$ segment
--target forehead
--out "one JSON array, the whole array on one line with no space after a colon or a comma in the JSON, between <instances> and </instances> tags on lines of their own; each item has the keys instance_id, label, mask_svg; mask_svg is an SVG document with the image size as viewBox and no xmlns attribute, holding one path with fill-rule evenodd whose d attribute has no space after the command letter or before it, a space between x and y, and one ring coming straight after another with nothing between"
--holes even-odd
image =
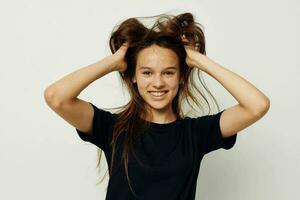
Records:
<instances>
[{"instance_id":1,"label":"forehead","mask_svg":"<svg viewBox=\"0 0 300 200\"><path fill-rule=\"evenodd\" d=\"M137 68L140 69L147 67L148 68L154 69L159 68L159 69L173 67L178 68L178 58L175 52L169 49L157 46L158 45L153 45L151 46L146 48L142 50L138 53L137 60Z\"/></svg>"}]
</instances>

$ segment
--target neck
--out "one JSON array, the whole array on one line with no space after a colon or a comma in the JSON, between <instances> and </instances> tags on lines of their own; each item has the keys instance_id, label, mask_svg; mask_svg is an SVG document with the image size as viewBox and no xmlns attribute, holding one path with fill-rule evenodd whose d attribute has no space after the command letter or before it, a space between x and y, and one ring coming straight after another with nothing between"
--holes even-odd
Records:
<instances>
[{"instance_id":1,"label":"neck","mask_svg":"<svg viewBox=\"0 0 300 200\"><path fill-rule=\"evenodd\" d=\"M147 114L146 120L151 122L156 123L163 124L172 122L176 120L177 118L177 117L174 113L172 109L164 110L155 110L151 109L150 112L152 113L152 117L151 119L151 114Z\"/></svg>"}]
</instances>

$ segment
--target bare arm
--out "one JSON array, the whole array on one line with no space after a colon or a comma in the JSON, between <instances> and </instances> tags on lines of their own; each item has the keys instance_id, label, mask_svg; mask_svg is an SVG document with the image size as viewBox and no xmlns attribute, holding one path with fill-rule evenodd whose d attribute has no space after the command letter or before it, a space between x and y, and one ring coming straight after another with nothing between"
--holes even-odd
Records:
<instances>
[{"instance_id":1,"label":"bare arm","mask_svg":"<svg viewBox=\"0 0 300 200\"><path fill-rule=\"evenodd\" d=\"M252 124L264 116L268 111L270 106L270 102L269 98L253 85L245 79L237 74L222 66L206 56L196 50L195 52L196 48L192 45L184 45L187 53L186 62L190 67L196 67L208 74L220 83L238 102L238 104L226 109L222 114L220 120L220 127L223 138L229 137L244 129ZM188 42L188 41L185 37L181 37L183 41Z\"/></svg>"},{"instance_id":2,"label":"bare arm","mask_svg":"<svg viewBox=\"0 0 300 200\"><path fill-rule=\"evenodd\" d=\"M211 76L216 80L238 101L240 106L247 110L248 112L258 116L260 115L264 115L268 109L270 101L266 95L264 94L252 84L248 81L239 75L235 73L215 62L206 56L198 53L196 57L196 61L200 67L199 68Z\"/></svg>"},{"instance_id":3,"label":"bare arm","mask_svg":"<svg viewBox=\"0 0 300 200\"><path fill-rule=\"evenodd\" d=\"M110 55L95 63L89 65L85 67L79 69L65 76L52 84L45 89L44 93L44 97L49 107L70 124L85 133L91 133L92 129L92 124L94 115L94 111L92 105L85 101L78 98L77 97L81 92L85 88L94 81L109 73L113 71L120 71L122 72L126 70L127 66L125 59L125 55L128 47L128 43L124 43L113 55Z\"/></svg>"},{"instance_id":4,"label":"bare arm","mask_svg":"<svg viewBox=\"0 0 300 200\"><path fill-rule=\"evenodd\" d=\"M210 59L206 56L199 53L197 53L193 61L197 63L196 66L197 66L218 81L218 82L240 103L236 105L226 109L221 116L220 123L221 132L223 137L229 137L254 123L266 114L270 106L270 102L269 98L253 85L245 79L237 74L229 70Z\"/></svg>"},{"instance_id":5,"label":"bare arm","mask_svg":"<svg viewBox=\"0 0 300 200\"><path fill-rule=\"evenodd\" d=\"M54 111L67 122L74 127L80 130L85 133L90 134L92 131L92 124L94 115L94 111L92 105L85 101L77 98L81 91L94 81L109 73L118 69L117 67L119 64L115 57L111 55L95 63L79 69L65 76L52 84L45 89L44 93L44 97L46 101L50 108Z\"/></svg>"},{"instance_id":6,"label":"bare arm","mask_svg":"<svg viewBox=\"0 0 300 200\"><path fill-rule=\"evenodd\" d=\"M79 69L65 76L52 84L45 89L44 94L45 99L47 103L57 107L63 102L70 101L76 99L83 89L84 89L90 84L96 80L109 73L116 70L116 62L112 55L110 55L99 61Z\"/></svg>"}]
</instances>

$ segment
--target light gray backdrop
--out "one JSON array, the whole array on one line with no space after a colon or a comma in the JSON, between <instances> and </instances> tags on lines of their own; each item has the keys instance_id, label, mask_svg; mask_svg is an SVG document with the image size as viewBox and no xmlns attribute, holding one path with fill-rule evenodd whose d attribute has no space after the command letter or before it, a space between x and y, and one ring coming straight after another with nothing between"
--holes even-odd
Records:
<instances>
[{"instance_id":1,"label":"light gray backdrop","mask_svg":"<svg viewBox=\"0 0 300 200\"><path fill-rule=\"evenodd\" d=\"M7 1L1 0L0 11L0 54L0 85L1 89L0 108L1 125L0 130L0 199L21 199L48 200L52 199L77 200L87 199L92 200L105 199L108 176L100 186L95 185L108 168L103 156L103 173L98 174L96 167L97 156L96 147L80 140L74 128L66 122L47 106L43 94L46 87L66 74L93 63L110 54L108 43L109 35L115 25L128 17L148 16L168 12L174 14L189 12L194 14L197 21L204 25L207 45L207 55L216 62L244 77L269 97L271 104L269 112L260 120L238 134L236 145L229 151L222 149L213 152L204 157L198 179L196 199L217 200L277 200L300 199L299 190L300 169L299 94L300 77L299 63L299 36L300 2L295 0L258 0L246 1L234 0L222 1L210 0L184 1L180 0L118 1L31 0ZM110 107L122 105L127 102L127 97L121 89L117 74L113 72L94 82L81 93L79 97L100 107ZM238 102L216 81L206 76L209 87L219 102L222 109L232 106Z\"/></svg>"}]
</instances>

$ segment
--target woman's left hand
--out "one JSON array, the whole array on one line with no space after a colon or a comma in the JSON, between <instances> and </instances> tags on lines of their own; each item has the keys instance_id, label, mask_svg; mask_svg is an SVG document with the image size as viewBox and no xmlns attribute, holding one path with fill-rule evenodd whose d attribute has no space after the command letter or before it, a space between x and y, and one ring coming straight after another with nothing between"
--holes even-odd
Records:
<instances>
[{"instance_id":1,"label":"woman's left hand","mask_svg":"<svg viewBox=\"0 0 300 200\"><path fill-rule=\"evenodd\" d=\"M206 57L206 56L202 54L196 49L199 48L191 45L184 45L184 47L186 51L186 62L189 67L197 67L204 71L204 64ZM188 41L183 34L182 39L182 41L187 42L189 42Z\"/></svg>"}]
</instances>

